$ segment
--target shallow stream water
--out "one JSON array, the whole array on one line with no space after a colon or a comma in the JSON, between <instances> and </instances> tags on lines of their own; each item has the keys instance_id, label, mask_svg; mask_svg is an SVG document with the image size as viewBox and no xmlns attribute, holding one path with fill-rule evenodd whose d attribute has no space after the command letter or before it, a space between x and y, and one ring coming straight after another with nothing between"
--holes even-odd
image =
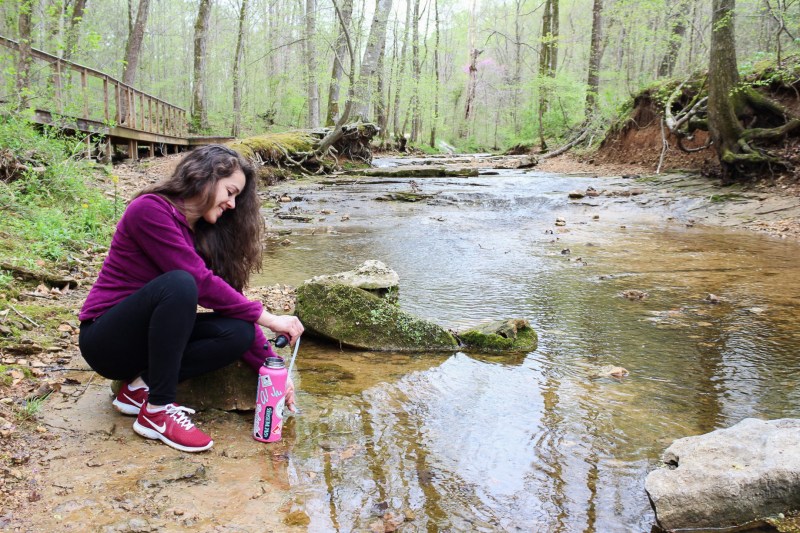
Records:
<instances>
[{"instance_id":1,"label":"shallow stream water","mask_svg":"<svg viewBox=\"0 0 800 533\"><path fill-rule=\"evenodd\" d=\"M759 235L692 224L692 201L639 196L566 199L573 189L623 189L637 186L630 180L512 171L470 178L360 179L323 186L298 183L278 187L295 200L280 207L316 215L311 225L269 218L270 230L287 236L292 245L270 247L259 284L286 283L295 285L312 276L350 270L369 258L383 261L400 275L400 307L455 330L499 318L526 317L540 336L536 351L507 357L454 353L409 355L347 351L303 338L295 372L302 412L290 421L284 438L288 460L288 491L294 507L310 517L309 531L364 531L387 513L407 518L401 531L649 531L655 520L643 487L647 473L657 467L659 456L673 440L732 425L749 416L769 419L800 416L800 334L796 326L800 321L800 245ZM388 191L411 191L435 195L419 203L374 201ZM624 366L631 374L621 380L599 374L604 365ZM647 299L631 301L619 295L629 288L648 292ZM720 298L716 305L705 300L710 293ZM398 163L384 159L379 167ZM555 226L557 216L567 225Z\"/></svg>"}]
</instances>

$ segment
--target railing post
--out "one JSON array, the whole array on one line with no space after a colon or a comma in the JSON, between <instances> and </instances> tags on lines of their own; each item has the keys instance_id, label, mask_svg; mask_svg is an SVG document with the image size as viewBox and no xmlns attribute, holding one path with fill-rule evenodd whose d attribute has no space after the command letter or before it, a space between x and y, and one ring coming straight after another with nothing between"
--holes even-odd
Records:
<instances>
[{"instance_id":1,"label":"railing post","mask_svg":"<svg viewBox=\"0 0 800 533\"><path fill-rule=\"evenodd\" d=\"M60 61L61 60L57 59L54 64L55 69L54 80L54 85L56 104L56 109L59 114L63 114L62 90L61 92L62 87L61 72Z\"/></svg>"},{"instance_id":2,"label":"railing post","mask_svg":"<svg viewBox=\"0 0 800 533\"><path fill-rule=\"evenodd\" d=\"M139 110L140 128L141 130L145 130L145 125L144 121L145 117L144 108L144 97L143 93L139 93Z\"/></svg>"},{"instance_id":3,"label":"railing post","mask_svg":"<svg viewBox=\"0 0 800 533\"><path fill-rule=\"evenodd\" d=\"M127 106L126 111L125 124L129 127L135 128L135 123L132 127L131 123L131 119L134 115L134 111L133 107L134 99L131 88L126 86L125 86Z\"/></svg>"},{"instance_id":4,"label":"railing post","mask_svg":"<svg viewBox=\"0 0 800 533\"><path fill-rule=\"evenodd\" d=\"M150 133L154 132L153 125L153 118L152 99L148 97L148 127L147 131L152 132Z\"/></svg>"},{"instance_id":5,"label":"railing post","mask_svg":"<svg viewBox=\"0 0 800 533\"><path fill-rule=\"evenodd\" d=\"M81 71L81 82L83 97L83 118L89 120L89 99L87 83L87 73L84 67Z\"/></svg>"},{"instance_id":6,"label":"railing post","mask_svg":"<svg viewBox=\"0 0 800 533\"><path fill-rule=\"evenodd\" d=\"M114 85L115 100L115 104L116 112L115 110L116 121L117 125L121 124L123 120L122 113L122 97L120 84L116 81Z\"/></svg>"},{"instance_id":7,"label":"railing post","mask_svg":"<svg viewBox=\"0 0 800 533\"><path fill-rule=\"evenodd\" d=\"M108 83L108 78L103 76L103 88L104 110L104 120L107 126L108 125L109 119L109 106Z\"/></svg>"}]
</instances>

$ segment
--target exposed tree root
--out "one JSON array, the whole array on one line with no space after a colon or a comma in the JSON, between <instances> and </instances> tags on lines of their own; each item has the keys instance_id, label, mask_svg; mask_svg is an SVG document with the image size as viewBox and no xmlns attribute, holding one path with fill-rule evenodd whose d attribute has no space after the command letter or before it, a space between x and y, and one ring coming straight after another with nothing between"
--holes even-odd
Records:
<instances>
[{"instance_id":1,"label":"exposed tree root","mask_svg":"<svg viewBox=\"0 0 800 533\"><path fill-rule=\"evenodd\" d=\"M304 175L327 174L339 168L339 158L344 157L369 163L372 157L369 143L379 130L375 125L367 123L356 123L338 127L336 131L330 128L323 128L312 130L301 130L269 134L242 139L231 143L231 147L260 167L269 166L288 169Z\"/></svg>"},{"instance_id":2,"label":"exposed tree root","mask_svg":"<svg viewBox=\"0 0 800 533\"><path fill-rule=\"evenodd\" d=\"M723 174L727 183L744 176L758 174L763 167L771 171L776 167L789 168L791 163L769 150L771 146L800 130L800 119L792 116L791 112L783 106L750 86L742 85L730 97L734 103L733 107L738 120L734 130L737 136L723 147L718 147L720 165L727 166L731 169ZM693 95L686 87L690 80L683 80L670 94L663 108L664 123L677 140L677 145L683 152L695 152L707 149L714 143L711 135L703 146L693 148L685 146L685 141L692 140L696 131L709 131L708 99L705 78ZM765 126L755 127L757 123Z\"/></svg>"}]
</instances>

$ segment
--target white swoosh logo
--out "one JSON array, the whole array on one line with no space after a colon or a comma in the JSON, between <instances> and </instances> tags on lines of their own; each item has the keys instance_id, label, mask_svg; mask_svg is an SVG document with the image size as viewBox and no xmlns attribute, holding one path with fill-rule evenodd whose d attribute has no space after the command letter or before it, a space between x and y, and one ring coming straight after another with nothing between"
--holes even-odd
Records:
<instances>
[{"instance_id":1,"label":"white swoosh logo","mask_svg":"<svg viewBox=\"0 0 800 533\"><path fill-rule=\"evenodd\" d=\"M160 426L153 423L150 419L145 416L142 417L155 429L160 433L164 433L166 429L166 423L164 423Z\"/></svg>"},{"instance_id":2,"label":"white swoosh logo","mask_svg":"<svg viewBox=\"0 0 800 533\"><path fill-rule=\"evenodd\" d=\"M144 402L138 402L126 394L123 393L123 396L128 399L131 403L137 407L141 407L143 403Z\"/></svg>"}]
</instances>

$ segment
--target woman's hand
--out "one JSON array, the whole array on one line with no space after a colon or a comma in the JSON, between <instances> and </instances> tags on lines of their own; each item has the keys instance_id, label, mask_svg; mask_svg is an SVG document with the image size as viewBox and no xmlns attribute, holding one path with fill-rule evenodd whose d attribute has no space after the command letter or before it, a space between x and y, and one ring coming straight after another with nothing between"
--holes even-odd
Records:
<instances>
[{"instance_id":1,"label":"woman's hand","mask_svg":"<svg viewBox=\"0 0 800 533\"><path fill-rule=\"evenodd\" d=\"M295 389L293 381L288 377L286 388L285 405L292 413L296 413L295 400Z\"/></svg>"},{"instance_id":2,"label":"woman's hand","mask_svg":"<svg viewBox=\"0 0 800 533\"><path fill-rule=\"evenodd\" d=\"M268 328L275 333L279 335L281 334L286 335L289 339L292 346L302 334L304 330L303 325L297 317L292 315L274 315L264 311L258 321L258 324Z\"/></svg>"}]
</instances>

